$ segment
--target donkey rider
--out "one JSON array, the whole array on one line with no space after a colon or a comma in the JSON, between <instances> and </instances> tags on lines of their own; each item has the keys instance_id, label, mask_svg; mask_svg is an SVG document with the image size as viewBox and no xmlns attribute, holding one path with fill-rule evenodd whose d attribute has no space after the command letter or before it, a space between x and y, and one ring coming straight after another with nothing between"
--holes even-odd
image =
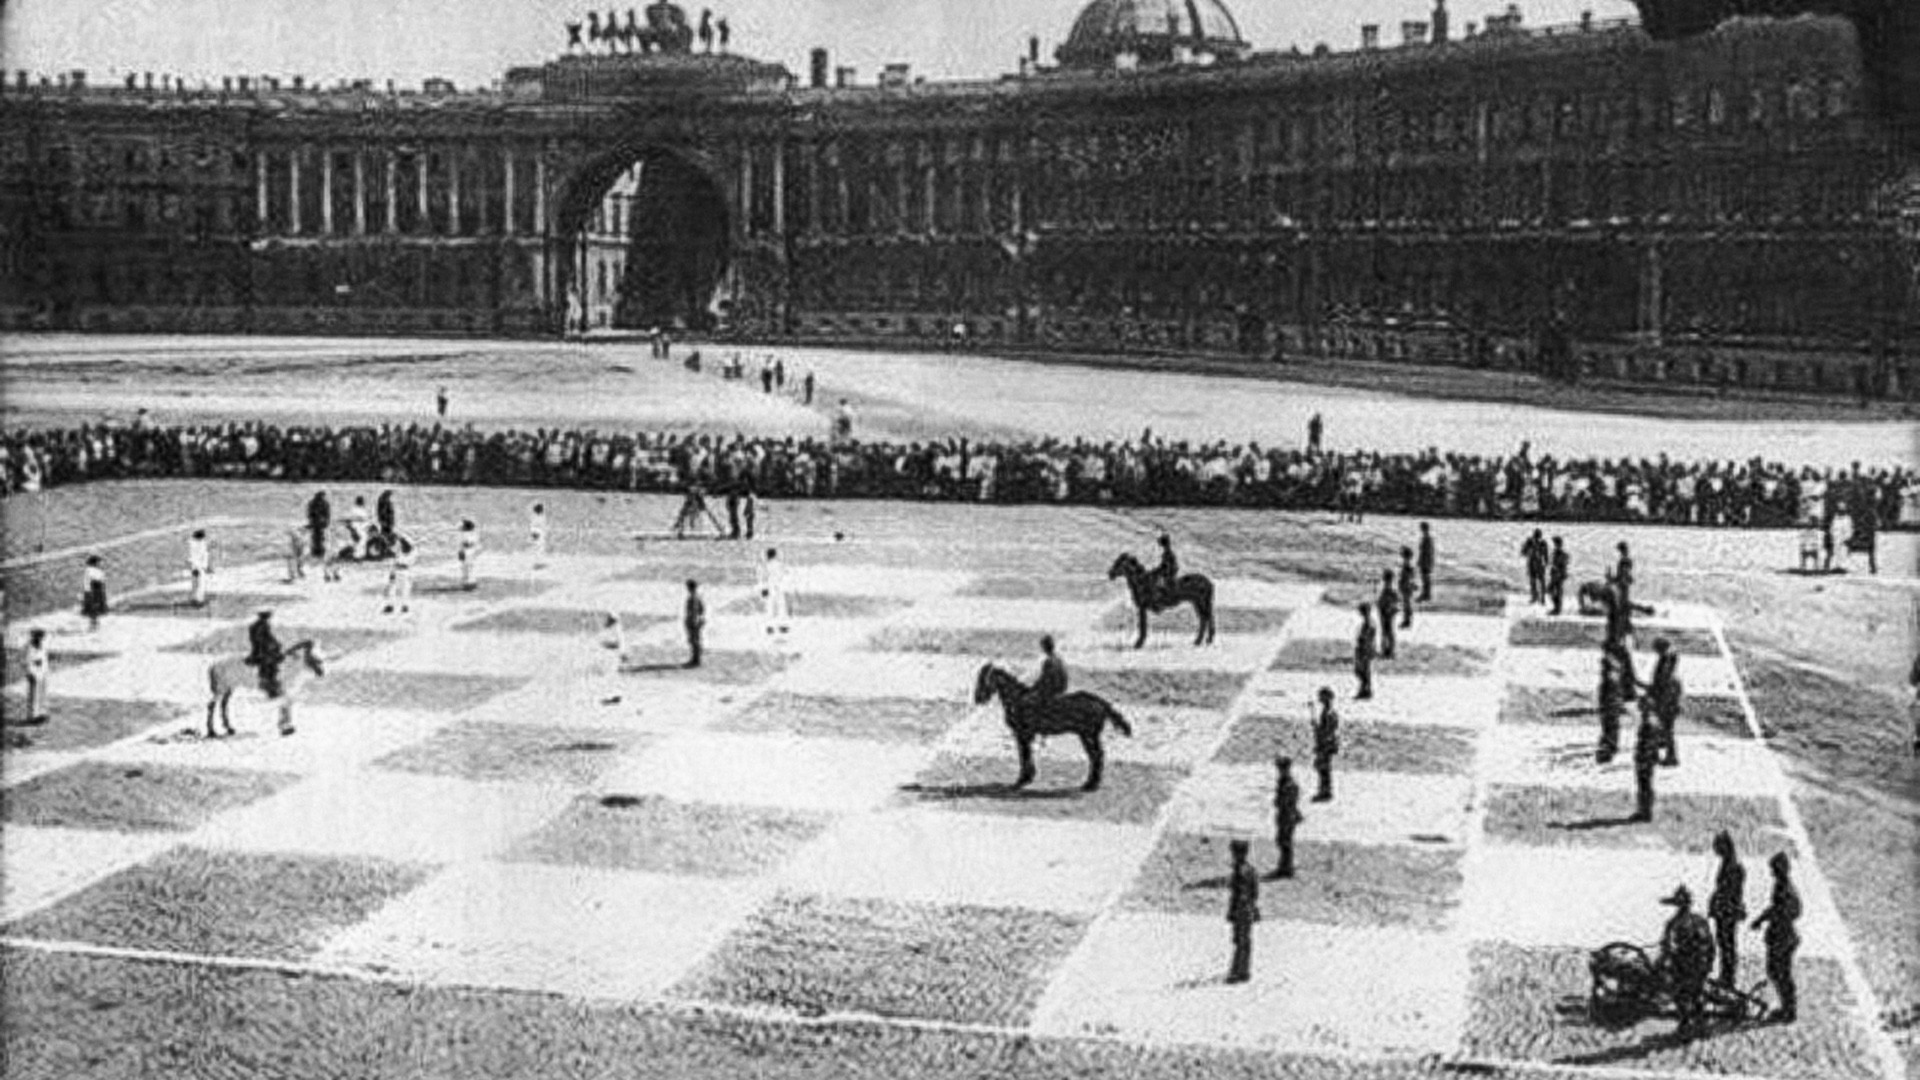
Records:
<instances>
[{"instance_id":1,"label":"donkey rider","mask_svg":"<svg viewBox=\"0 0 1920 1080\"><path fill-rule=\"evenodd\" d=\"M261 610L248 630L250 651L244 663L260 668L260 689L269 700L280 697L279 669L284 656L284 649L270 626L271 610Z\"/></svg>"}]
</instances>

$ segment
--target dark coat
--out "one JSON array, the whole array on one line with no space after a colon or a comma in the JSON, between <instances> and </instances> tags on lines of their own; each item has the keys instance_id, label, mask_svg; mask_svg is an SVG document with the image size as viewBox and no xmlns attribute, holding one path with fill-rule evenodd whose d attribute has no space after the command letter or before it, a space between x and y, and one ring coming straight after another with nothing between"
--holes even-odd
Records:
<instances>
[{"instance_id":1,"label":"dark coat","mask_svg":"<svg viewBox=\"0 0 1920 1080\"><path fill-rule=\"evenodd\" d=\"M1262 921L1258 906L1259 886L1258 875L1250 864L1243 862L1233 868L1230 885L1230 897L1226 920L1236 925L1248 925Z\"/></svg>"}]
</instances>

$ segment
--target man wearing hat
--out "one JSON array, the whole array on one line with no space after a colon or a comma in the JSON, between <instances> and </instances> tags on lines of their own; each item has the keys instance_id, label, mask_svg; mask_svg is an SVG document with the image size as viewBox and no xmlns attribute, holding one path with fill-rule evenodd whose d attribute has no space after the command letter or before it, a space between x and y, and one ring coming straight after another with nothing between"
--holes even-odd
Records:
<instances>
[{"instance_id":1,"label":"man wearing hat","mask_svg":"<svg viewBox=\"0 0 1920 1080\"><path fill-rule=\"evenodd\" d=\"M1801 940L1795 926L1803 911L1803 906L1790 877L1790 861L1786 852L1777 852L1768 861L1773 877L1773 890L1768 908L1751 923L1755 930L1765 925L1766 965L1768 978L1780 999L1780 1006L1770 1019L1780 1023L1792 1023L1797 1017L1797 990L1793 975L1793 959Z\"/></svg>"},{"instance_id":2,"label":"man wearing hat","mask_svg":"<svg viewBox=\"0 0 1920 1080\"><path fill-rule=\"evenodd\" d=\"M1617 753L1622 718L1625 710L1623 687L1624 670L1615 650L1607 649L1602 651L1599 682L1597 693L1601 727L1599 742L1596 753L1596 762L1603 765L1609 763Z\"/></svg>"},{"instance_id":3,"label":"man wearing hat","mask_svg":"<svg viewBox=\"0 0 1920 1080\"><path fill-rule=\"evenodd\" d=\"M1682 690L1677 674L1678 655L1666 637L1658 637L1653 644L1658 658L1650 679L1644 686L1661 726L1665 752L1662 764L1668 767L1678 766L1675 727L1680 709Z\"/></svg>"},{"instance_id":4,"label":"man wearing hat","mask_svg":"<svg viewBox=\"0 0 1920 1080\"><path fill-rule=\"evenodd\" d=\"M1372 664L1375 657L1377 635L1371 616L1371 606L1363 603L1356 606L1362 622L1356 638L1354 656L1354 669L1358 685L1355 700L1366 700L1372 698Z\"/></svg>"},{"instance_id":5,"label":"man wearing hat","mask_svg":"<svg viewBox=\"0 0 1920 1080\"><path fill-rule=\"evenodd\" d=\"M1627 820L1635 822L1651 822L1655 797L1654 786L1654 772L1659 763L1664 740L1657 721L1654 717L1651 702L1643 699L1640 703L1641 721L1637 731L1633 757L1636 788L1636 810Z\"/></svg>"},{"instance_id":6,"label":"man wearing hat","mask_svg":"<svg viewBox=\"0 0 1920 1080\"><path fill-rule=\"evenodd\" d=\"M256 619L248 628L250 653L245 660L246 665L260 668L260 689L269 700L280 697L279 669L284 653L281 645L270 626L271 610L263 609L258 612Z\"/></svg>"},{"instance_id":7,"label":"man wearing hat","mask_svg":"<svg viewBox=\"0 0 1920 1080\"><path fill-rule=\"evenodd\" d=\"M1382 572L1382 584L1376 599L1376 607L1380 615L1379 634L1380 646L1379 655L1381 659L1391 659L1395 656L1396 644L1395 621L1399 603L1391 568Z\"/></svg>"},{"instance_id":8,"label":"man wearing hat","mask_svg":"<svg viewBox=\"0 0 1920 1080\"><path fill-rule=\"evenodd\" d=\"M1731 834L1723 830L1713 839L1713 849L1720 860L1714 889L1707 904L1707 913L1714 927L1719 970L1717 980L1722 986L1731 987L1735 985L1738 968L1737 953L1737 932L1746 915L1744 904L1745 871L1738 857Z\"/></svg>"},{"instance_id":9,"label":"man wearing hat","mask_svg":"<svg viewBox=\"0 0 1920 1080\"><path fill-rule=\"evenodd\" d=\"M1250 980L1250 973L1253 927L1261 918L1258 908L1258 876L1248 862L1249 843L1241 838L1229 842L1232 861L1230 898L1227 919L1232 927L1233 956L1226 983L1242 983Z\"/></svg>"},{"instance_id":10,"label":"man wearing hat","mask_svg":"<svg viewBox=\"0 0 1920 1080\"><path fill-rule=\"evenodd\" d=\"M1276 788L1273 802L1275 837L1279 853L1277 868L1268 876L1272 879L1285 879L1294 877L1294 837L1297 826L1303 819L1299 806L1301 791L1291 772L1291 758L1278 756L1275 761L1277 771Z\"/></svg>"},{"instance_id":11,"label":"man wearing hat","mask_svg":"<svg viewBox=\"0 0 1920 1080\"><path fill-rule=\"evenodd\" d=\"M1338 727L1339 717L1333 706L1334 695L1331 688L1323 687L1318 691L1319 711L1314 721L1313 739L1314 767L1318 777L1318 789L1312 801L1327 802L1333 800L1332 781L1333 758L1339 751Z\"/></svg>"},{"instance_id":12,"label":"man wearing hat","mask_svg":"<svg viewBox=\"0 0 1920 1080\"><path fill-rule=\"evenodd\" d=\"M1676 1010L1679 1016L1678 1034L1684 1037L1696 1033L1702 1025L1704 987L1712 971L1714 960L1712 933L1706 919L1691 910L1691 892L1683 884L1661 902L1677 909L1662 933L1660 963L1671 972Z\"/></svg>"}]
</instances>

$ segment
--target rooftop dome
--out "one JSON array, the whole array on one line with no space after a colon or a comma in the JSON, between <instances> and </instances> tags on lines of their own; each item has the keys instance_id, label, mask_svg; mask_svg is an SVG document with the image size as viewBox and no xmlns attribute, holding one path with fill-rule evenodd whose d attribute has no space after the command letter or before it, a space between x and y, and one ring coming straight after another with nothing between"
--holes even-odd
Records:
<instances>
[{"instance_id":1,"label":"rooftop dome","mask_svg":"<svg viewBox=\"0 0 1920 1080\"><path fill-rule=\"evenodd\" d=\"M1174 58L1176 47L1183 46L1197 55L1237 56L1248 49L1232 16L1219 0L1091 0L1077 17L1065 44L1056 50L1057 61L1071 67L1110 67L1121 53L1133 53L1141 64L1166 63Z\"/></svg>"}]
</instances>

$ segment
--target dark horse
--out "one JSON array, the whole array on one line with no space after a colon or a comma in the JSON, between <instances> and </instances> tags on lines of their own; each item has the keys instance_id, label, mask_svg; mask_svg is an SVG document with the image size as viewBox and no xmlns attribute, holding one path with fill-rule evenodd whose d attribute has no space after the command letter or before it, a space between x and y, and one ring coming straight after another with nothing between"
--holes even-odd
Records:
<instances>
[{"instance_id":1,"label":"dark horse","mask_svg":"<svg viewBox=\"0 0 1920 1080\"><path fill-rule=\"evenodd\" d=\"M1132 736L1131 726L1111 704L1090 692L1072 692L1046 703L1032 701L1032 691L1013 675L995 665L987 663L978 672L973 698L975 704L983 704L998 695L1006 722L1017 743L1021 770L1014 788L1024 788L1036 774L1031 747L1036 736L1072 734L1079 738L1089 760L1089 772L1081 790L1097 791L1102 778L1104 755L1101 739L1102 728L1109 720L1122 735Z\"/></svg>"},{"instance_id":2,"label":"dark horse","mask_svg":"<svg viewBox=\"0 0 1920 1080\"><path fill-rule=\"evenodd\" d=\"M1199 574L1182 574L1174 583L1170 592L1156 593L1145 567L1129 553L1123 553L1114 561L1107 575L1110 580L1125 577L1138 617L1138 633L1134 648L1143 648L1147 635L1147 615L1189 603L1194 606L1199 624L1194 645L1213 643L1215 634L1213 606L1214 588L1210 578Z\"/></svg>"}]
</instances>

